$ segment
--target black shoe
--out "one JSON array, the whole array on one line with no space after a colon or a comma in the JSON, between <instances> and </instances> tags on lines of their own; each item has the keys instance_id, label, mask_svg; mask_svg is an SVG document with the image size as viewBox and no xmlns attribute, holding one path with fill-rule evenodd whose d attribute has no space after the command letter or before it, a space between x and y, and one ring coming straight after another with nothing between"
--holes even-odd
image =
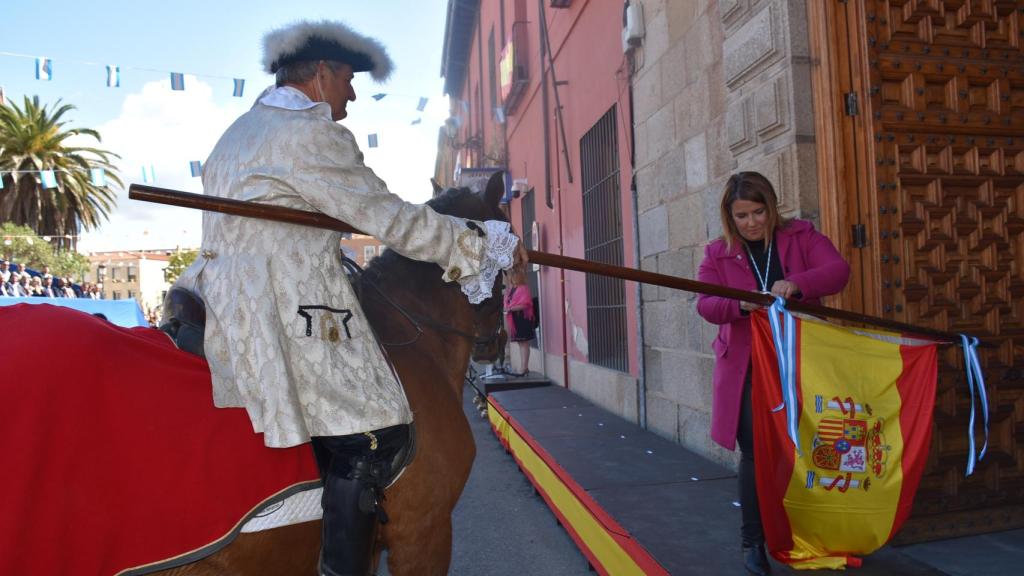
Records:
<instances>
[{"instance_id":1,"label":"black shoe","mask_svg":"<svg viewBox=\"0 0 1024 576\"><path fill-rule=\"evenodd\" d=\"M744 544L743 549L743 556L744 566L747 572L759 576L765 576L771 573L771 567L769 562L763 545L748 546Z\"/></svg>"}]
</instances>

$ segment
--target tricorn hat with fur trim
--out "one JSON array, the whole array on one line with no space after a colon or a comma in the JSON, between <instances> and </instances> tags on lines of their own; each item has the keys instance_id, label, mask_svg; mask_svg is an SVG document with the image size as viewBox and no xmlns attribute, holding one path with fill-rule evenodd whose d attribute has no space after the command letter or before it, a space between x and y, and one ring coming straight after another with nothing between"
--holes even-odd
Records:
<instances>
[{"instance_id":1,"label":"tricorn hat with fur trim","mask_svg":"<svg viewBox=\"0 0 1024 576\"><path fill-rule=\"evenodd\" d=\"M318 60L340 61L351 65L354 72L369 71L376 82L385 81L392 72L393 64L382 44L376 40L359 34L341 22L324 20L318 22L302 20L267 33L263 40L264 47L263 66L268 73L274 74L281 66L296 62Z\"/></svg>"}]
</instances>

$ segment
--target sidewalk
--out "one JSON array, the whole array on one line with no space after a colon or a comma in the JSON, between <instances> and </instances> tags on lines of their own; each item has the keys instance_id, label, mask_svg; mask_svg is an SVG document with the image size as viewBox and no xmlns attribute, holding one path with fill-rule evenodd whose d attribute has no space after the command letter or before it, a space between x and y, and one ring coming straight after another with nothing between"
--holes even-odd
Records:
<instances>
[{"instance_id":1,"label":"sidewalk","mask_svg":"<svg viewBox=\"0 0 1024 576\"><path fill-rule=\"evenodd\" d=\"M494 392L489 396L491 426L597 572L609 574L746 574L741 565L738 539L740 516L736 501L735 473L610 413L560 387L550 387ZM845 572L862 576L903 575L996 575L1024 573L1024 529L996 534L927 543L899 548L888 546L863 560L863 567ZM773 561L774 574L793 574L797 572ZM818 574L841 573L820 570Z\"/></svg>"}]
</instances>

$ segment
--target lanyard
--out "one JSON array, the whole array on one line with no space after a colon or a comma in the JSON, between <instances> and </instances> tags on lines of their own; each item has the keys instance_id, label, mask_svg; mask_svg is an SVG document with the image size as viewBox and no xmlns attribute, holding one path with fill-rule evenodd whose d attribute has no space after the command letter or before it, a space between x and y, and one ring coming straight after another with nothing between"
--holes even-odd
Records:
<instances>
[{"instance_id":1,"label":"lanyard","mask_svg":"<svg viewBox=\"0 0 1024 576\"><path fill-rule=\"evenodd\" d=\"M769 240L767 247L766 267L763 275L762 275L755 258L746 242L744 244L749 256L756 275L759 281L762 292L767 292L768 288L767 283L769 279L769 275L771 263L771 254L773 242Z\"/></svg>"}]
</instances>

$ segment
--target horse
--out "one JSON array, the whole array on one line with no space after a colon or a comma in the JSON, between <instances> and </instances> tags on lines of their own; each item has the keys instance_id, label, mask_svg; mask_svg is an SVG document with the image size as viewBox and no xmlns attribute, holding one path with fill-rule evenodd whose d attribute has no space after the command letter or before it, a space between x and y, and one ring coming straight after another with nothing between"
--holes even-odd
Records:
<instances>
[{"instance_id":1,"label":"horse","mask_svg":"<svg viewBox=\"0 0 1024 576\"><path fill-rule=\"evenodd\" d=\"M464 377L471 357L478 362L492 362L497 358L502 321L501 281L496 279L492 297L478 305L470 305L455 283L443 283L439 268L435 264L411 261L390 250L377 257L353 283L366 317L396 369L414 413L417 435L416 456L398 480L384 492L383 507L389 519L378 531L373 563L375 572L383 549L387 551L388 569L392 575L446 575L450 563L452 540L451 514L466 484L475 455L475 443L462 406ZM322 523L314 521L240 535L230 544L214 554L191 564L155 573L164 576L274 576L284 574L316 574ZM473 192L466 188L450 188L427 202L437 212L471 219L508 221L498 205L505 189L500 172L490 178L483 192Z\"/></svg>"}]
</instances>

